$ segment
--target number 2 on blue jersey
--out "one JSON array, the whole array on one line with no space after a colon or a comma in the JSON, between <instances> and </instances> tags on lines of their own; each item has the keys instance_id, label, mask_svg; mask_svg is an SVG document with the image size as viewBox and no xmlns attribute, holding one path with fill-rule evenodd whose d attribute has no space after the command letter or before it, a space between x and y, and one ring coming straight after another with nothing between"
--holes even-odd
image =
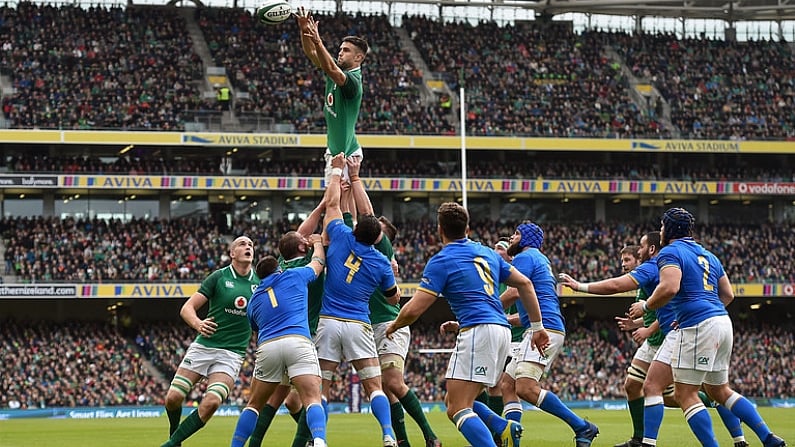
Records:
<instances>
[{"instance_id":1,"label":"number 2 on blue jersey","mask_svg":"<svg viewBox=\"0 0 795 447\"><path fill-rule=\"evenodd\" d=\"M476 257L473 261L475 267L484 283L484 288L485 292L489 295L494 295L494 281L491 274L490 267L485 259L481 257Z\"/></svg>"},{"instance_id":2,"label":"number 2 on blue jersey","mask_svg":"<svg viewBox=\"0 0 795 447\"><path fill-rule=\"evenodd\" d=\"M703 277L703 282L704 290L711 292L714 290L714 286L708 283L709 269L710 267L709 262L706 257L702 256L698 256L698 263L704 268Z\"/></svg>"}]
</instances>

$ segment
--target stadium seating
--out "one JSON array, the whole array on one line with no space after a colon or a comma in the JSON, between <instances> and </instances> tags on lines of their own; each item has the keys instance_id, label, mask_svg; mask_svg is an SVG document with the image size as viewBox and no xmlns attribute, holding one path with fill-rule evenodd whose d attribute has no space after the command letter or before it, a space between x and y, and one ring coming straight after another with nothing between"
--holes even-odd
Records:
<instances>
[{"instance_id":1,"label":"stadium seating","mask_svg":"<svg viewBox=\"0 0 795 447\"><path fill-rule=\"evenodd\" d=\"M792 170L785 166L775 157L755 156L752 162L745 158L719 157L708 163L684 155L676 157L669 163L649 164L641 157L626 156L622 161L606 161L594 155L562 160L560 152L531 158L517 157L509 162L496 160L492 151L472 151L468 156L468 178L521 179L631 180L730 181L734 180L755 181L790 182L795 180ZM226 174L221 170L222 156L202 154L191 157L155 157L143 150L122 156L57 156L32 153L28 147L24 153L10 154L0 164L11 173L50 173L128 175L199 175L216 176ZM440 154L424 153L422 157L406 157L399 160L389 160L379 154L366 159L361 168L362 177L439 178L460 178L460 163L456 161L442 161ZM283 160L255 157L248 154L236 154L230 158L232 170L245 176L267 175L319 177L323 175L323 164L319 156L298 160Z\"/></svg>"},{"instance_id":2,"label":"stadium seating","mask_svg":"<svg viewBox=\"0 0 795 447\"><path fill-rule=\"evenodd\" d=\"M795 78L795 66L790 45L786 42L759 41L733 42L702 39L681 39L672 34L652 34L629 35L611 32L604 40L620 53L637 76L651 82L663 95L672 107L672 120L681 131L683 137L693 139L778 140L795 136L792 82Z\"/></svg>"},{"instance_id":3,"label":"stadium seating","mask_svg":"<svg viewBox=\"0 0 795 447\"><path fill-rule=\"evenodd\" d=\"M0 324L0 345L9 356L0 366L0 408L37 408L62 406L162 405L168 382L196 334L181 321L159 322L141 322L127 339L112 324L89 322L48 323L45 328L39 322L2 320ZM637 347L627 333L619 332L612 321L583 319L576 317L569 320L566 344L550 372L546 385L564 400L589 400L624 399L623 382L628 364ZM791 326L735 321L735 342L730 381L735 390L750 397L763 398L793 398L794 394L790 353L795 349L795 332ZM442 401L445 390L444 374L449 355L420 353L419 349L442 349L454 346L454 336L441 336L435 323L413 326L411 347L406 369L406 381L423 401ZM253 339L243 368L229 399L231 405L245 405L256 347ZM332 402L346 402L350 394L350 366L343 362L330 392ZM201 382L186 399L186 405L194 406L203 394ZM141 365L145 358L158 370L151 371Z\"/></svg>"},{"instance_id":4,"label":"stadium seating","mask_svg":"<svg viewBox=\"0 0 795 447\"><path fill-rule=\"evenodd\" d=\"M154 220L136 219L128 223L117 221L38 218L7 218L0 220L6 251L6 274L15 274L20 282L93 282L104 281L127 282L153 281L164 282L198 282L213 270L228 263L226 240L209 221L195 219ZM736 283L760 282L777 283L795 283L795 237L794 230L787 224L736 225L724 224L697 228L696 238L722 258L731 280ZM625 244L635 244L646 227L615 223L556 223L547 225L543 249L555 271L565 271L582 280L596 280L621 275L618 252ZM418 281L426 261L441 248L436 226L427 221L398 222L399 235L394 244L395 255L401 267L401 277L407 281ZM258 256L277 253L279 235L296 227L296 223L283 220L271 225L242 221L235 222L232 229L233 235L246 234L254 240ZM502 236L510 236L515 228L514 223L475 219L470 225L472 238L491 246Z\"/></svg>"},{"instance_id":5,"label":"stadium seating","mask_svg":"<svg viewBox=\"0 0 795 447\"><path fill-rule=\"evenodd\" d=\"M499 26L494 23L443 23L426 18L403 16L401 26L409 34L427 66L455 90L462 74L469 97L466 119L470 134L558 137L670 138L675 135L695 139L785 139L795 136L792 81L795 68L790 47L784 42L729 42L661 35L588 32L577 34L560 23L541 29L533 25ZM277 123L301 133L324 133L325 125L322 114L323 76L301 53L297 26L269 27L256 23L249 10L202 7L192 19L179 14L177 8L50 6L25 2L0 8L0 32L4 53L0 65L10 76L14 93L3 97L2 106L7 125L14 128L180 130L197 114L217 111L217 103L203 99L203 62L195 51L186 23L195 19L214 64L224 67L239 98L232 98L240 124L252 119L267 125L256 129L264 132ZM451 112L422 87L422 75L386 15L319 15L326 43L333 55L342 35L363 34L373 45L365 65L365 101L357 128L360 133L407 134L454 134ZM666 127L660 108L633 100L625 65L637 79L655 86L671 107L673 127Z\"/></svg>"},{"instance_id":6,"label":"stadium seating","mask_svg":"<svg viewBox=\"0 0 795 447\"><path fill-rule=\"evenodd\" d=\"M183 20L172 8L140 8L55 6L20 1L15 8L7 6L0 7L0 39L3 43L2 69L12 74L14 94L3 98L3 113L11 128L80 129L181 130L189 112L203 106L191 82L202 74L201 61L194 51Z\"/></svg>"}]
</instances>

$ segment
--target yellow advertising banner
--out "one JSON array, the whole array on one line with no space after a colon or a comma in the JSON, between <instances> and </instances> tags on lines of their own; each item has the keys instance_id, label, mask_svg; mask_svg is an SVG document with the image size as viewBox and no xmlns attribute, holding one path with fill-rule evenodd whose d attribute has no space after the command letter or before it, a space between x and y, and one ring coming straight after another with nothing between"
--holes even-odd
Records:
<instances>
[{"instance_id":1,"label":"yellow advertising banner","mask_svg":"<svg viewBox=\"0 0 795 447\"><path fill-rule=\"evenodd\" d=\"M469 179L467 183L467 192L558 194L584 194L589 195L612 194L665 195L713 195L734 194L757 195L790 195L795 193L795 183L654 181L604 180L525 180L503 179ZM67 175L57 176L30 176L9 174L0 176L0 189L6 187L30 186L46 188L133 189L173 190L178 189L244 191L323 191L325 187L324 179L317 177L176 176L79 175ZM370 178L362 180L369 192L462 192L461 179L405 178Z\"/></svg>"},{"instance_id":2,"label":"yellow advertising banner","mask_svg":"<svg viewBox=\"0 0 795 447\"><path fill-rule=\"evenodd\" d=\"M279 147L326 148L326 135L320 134L242 133L126 131L59 130L0 130L0 143L54 143L96 145L101 144L156 146ZM795 141L680 140L638 139L558 138L511 137L467 136L467 149L484 150L580 151L722 153L778 153L795 154ZM461 136L419 135L358 135L359 141L364 148L461 150Z\"/></svg>"},{"instance_id":3,"label":"yellow advertising banner","mask_svg":"<svg viewBox=\"0 0 795 447\"><path fill-rule=\"evenodd\" d=\"M199 283L138 283L134 284L83 284L77 286L77 298L185 298L197 291L200 285ZM795 295L795 284L773 284L752 283L748 284L734 284L733 288L736 297L758 298L765 297L790 297ZM596 296L574 291L560 286L558 291L560 298L595 298ZM416 291L420 284L412 282L400 283L401 297L411 297ZM635 297L635 292L612 295L614 297L624 297L628 298ZM40 284L38 288L47 289L52 284Z\"/></svg>"}]
</instances>

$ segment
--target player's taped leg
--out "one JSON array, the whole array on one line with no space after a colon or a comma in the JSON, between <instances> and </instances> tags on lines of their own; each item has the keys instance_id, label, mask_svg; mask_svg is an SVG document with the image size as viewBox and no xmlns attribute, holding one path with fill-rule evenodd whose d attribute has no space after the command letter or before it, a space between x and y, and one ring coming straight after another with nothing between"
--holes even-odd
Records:
<instances>
[{"instance_id":1,"label":"player's taped leg","mask_svg":"<svg viewBox=\"0 0 795 447\"><path fill-rule=\"evenodd\" d=\"M647 370L639 367L634 364L630 364L627 370L627 377L628 379L642 383L644 383L647 375Z\"/></svg>"},{"instance_id":2,"label":"player's taped leg","mask_svg":"<svg viewBox=\"0 0 795 447\"><path fill-rule=\"evenodd\" d=\"M522 378L527 378L532 379L539 382L544 373L545 368L542 365L532 362L523 361L518 364L515 371L515 375L517 379Z\"/></svg>"},{"instance_id":3,"label":"player's taped leg","mask_svg":"<svg viewBox=\"0 0 795 447\"><path fill-rule=\"evenodd\" d=\"M401 357L397 355L393 355L380 361L380 370L383 371L392 368L396 368L403 371L405 364L405 360Z\"/></svg>"},{"instance_id":4,"label":"player's taped leg","mask_svg":"<svg viewBox=\"0 0 795 447\"><path fill-rule=\"evenodd\" d=\"M361 380L366 380L382 376L381 375L381 368L378 366L369 366L358 370L357 373Z\"/></svg>"},{"instance_id":5,"label":"player's taped leg","mask_svg":"<svg viewBox=\"0 0 795 447\"><path fill-rule=\"evenodd\" d=\"M221 382L215 382L207 386L206 392L208 394L212 394L218 397L222 403L226 400L230 392L229 387L225 384Z\"/></svg>"},{"instance_id":6,"label":"player's taped leg","mask_svg":"<svg viewBox=\"0 0 795 447\"><path fill-rule=\"evenodd\" d=\"M175 375L170 384L169 390L172 390L177 393L183 396L183 398L187 396L190 392L193 387L193 383L187 378L179 375Z\"/></svg>"}]
</instances>

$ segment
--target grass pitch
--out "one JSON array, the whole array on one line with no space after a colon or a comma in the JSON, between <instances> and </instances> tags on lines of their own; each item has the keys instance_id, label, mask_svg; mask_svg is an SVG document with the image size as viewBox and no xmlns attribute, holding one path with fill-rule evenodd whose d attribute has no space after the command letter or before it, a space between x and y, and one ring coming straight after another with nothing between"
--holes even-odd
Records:
<instances>
[{"instance_id":1,"label":"grass pitch","mask_svg":"<svg viewBox=\"0 0 795 447\"><path fill-rule=\"evenodd\" d=\"M5 447L156 447L166 440L168 421L164 417L157 419L115 419L93 420L39 419L20 419L0 421L0 446ZM377 423L372 415L357 414L353 415L330 415L328 437L329 447L379 447L381 443ZM522 445L530 447L573 447L573 434L565 424L552 416L536 411L524 413L522 422L525 428ZM601 431L594 443L594 447L608 447L625 440L632 434L628 411L585 410L576 412L598 425ZM182 444L186 447L220 447L229 445L237 418L229 417L216 417L207 426ZM680 410L667 410L659 438L659 446L687 447L699 445L686 423ZM774 431L792 444L795 440L795 409L760 408L760 412ZM432 426L445 447L462 447L468 444L442 412L427 414ZM269 447L291 446L295 424L289 416L277 416L262 444ZM714 410L710 410L720 446L733 446L732 442ZM424 447L424 442L419 430L407 414L406 418L411 444L415 447ZM760 446L762 442L746 427L746 438L752 446Z\"/></svg>"}]
</instances>

